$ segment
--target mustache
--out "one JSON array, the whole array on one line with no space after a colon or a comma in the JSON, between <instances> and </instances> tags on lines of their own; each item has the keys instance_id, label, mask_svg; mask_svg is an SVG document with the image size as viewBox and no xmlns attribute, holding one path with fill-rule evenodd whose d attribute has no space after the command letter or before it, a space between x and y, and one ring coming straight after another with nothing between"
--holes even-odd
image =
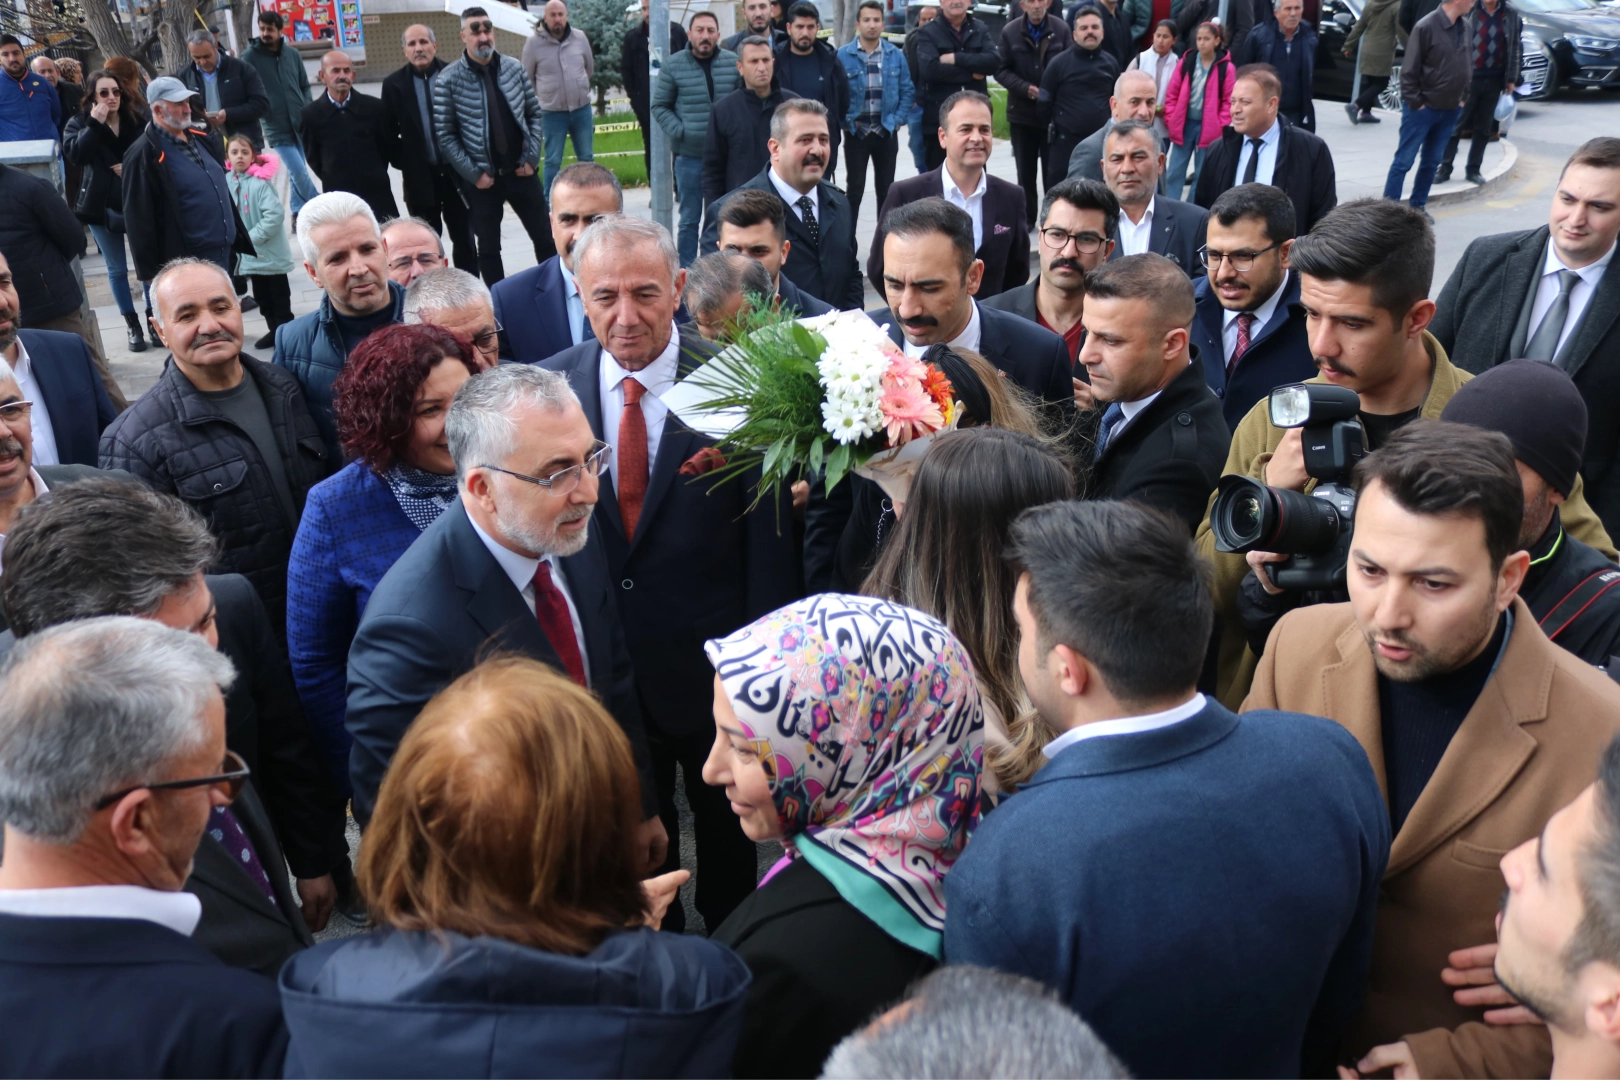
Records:
<instances>
[{"instance_id":1,"label":"mustache","mask_svg":"<svg viewBox=\"0 0 1620 1080\"><path fill-rule=\"evenodd\" d=\"M557 524L570 524L590 517L594 510L594 504L579 507L573 510L565 511L557 517Z\"/></svg>"},{"instance_id":2,"label":"mustache","mask_svg":"<svg viewBox=\"0 0 1620 1080\"><path fill-rule=\"evenodd\" d=\"M1051 261L1049 265L1049 270L1055 270L1061 268L1071 269L1078 273L1084 273L1084 269L1076 259L1061 256Z\"/></svg>"},{"instance_id":3,"label":"mustache","mask_svg":"<svg viewBox=\"0 0 1620 1080\"><path fill-rule=\"evenodd\" d=\"M939 323L936 317L927 314L901 319L902 325L914 329L937 327Z\"/></svg>"},{"instance_id":4,"label":"mustache","mask_svg":"<svg viewBox=\"0 0 1620 1080\"><path fill-rule=\"evenodd\" d=\"M221 342L234 343L238 340L235 335L226 330L220 330L211 333L198 335L192 340L193 347L199 346L214 342Z\"/></svg>"},{"instance_id":5,"label":"mustache","mask_svg":"<svg viewBox=\"0 0 1620 1080\"><path fill-rule=\"evenodd\" d=\"M806 155L803 160L802 164L806 166L813 164L825 166L826 162L824 157L818 153L813 152Z\"/></svg>"},{"instance_id":6,"label":"mustache","mask_svg":"<svg viewBox=\"0 0 1620 1080\"><path fill-rule=\"evenodd\" d=\"M1317 357L1316 362L1318 366L1344 376L1355 377L1357 373L1351 368L1334 359Z\"/></svg>"},{"instance_id":7,"label":"mustache","mask_svg":"<svg viewBox=\"0 0 1620 1080\"><path fill-rule=\"evenodd\" d=\"M23 454L24 449L20 441L13 436L9 436L0 443L0 460L10 460Z\"/></svg>"}]
</instances>

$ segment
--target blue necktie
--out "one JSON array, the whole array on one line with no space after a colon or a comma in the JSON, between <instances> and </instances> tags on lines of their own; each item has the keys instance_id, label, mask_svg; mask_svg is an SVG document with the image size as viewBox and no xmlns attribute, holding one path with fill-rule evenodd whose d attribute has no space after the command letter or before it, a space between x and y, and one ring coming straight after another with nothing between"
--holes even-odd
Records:
<instances>
[{"instance_id":1,"label":"blue necktie","mask_svg":"<svg viewBox=\"0 0 1620 1080\"><path fill-rule=\"evenodd\" d=\"M1115 431L1115 427L1123 418L1123 410L1121 404L1116 402L1108 405L1103 414L1099 425L1096 443L1096 458L1100 459L1103 454Z\"/></svg>"}]
</instances>

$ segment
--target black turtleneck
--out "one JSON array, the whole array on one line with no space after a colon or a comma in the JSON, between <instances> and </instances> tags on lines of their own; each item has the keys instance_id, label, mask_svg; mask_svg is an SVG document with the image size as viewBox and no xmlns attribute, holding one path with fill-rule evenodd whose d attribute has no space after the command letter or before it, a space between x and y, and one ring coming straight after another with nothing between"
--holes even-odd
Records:
<instances>
[{"instance_id":1,"label":"black turtleneck","mask_svg":"<svg viewBox=\"0 0 1620 1080\"><path fill-rule=\"evenodd\" d=\"M1505 613L1499 617L1493 637L1475 658L1453 671L1415 682L1399 682L1378 674L1378 685L1385 770L1388 782L1392 835L1398 833L1449 745L1489 679L1504 642L1508 620Z\"/></svg>"}]
</instances>

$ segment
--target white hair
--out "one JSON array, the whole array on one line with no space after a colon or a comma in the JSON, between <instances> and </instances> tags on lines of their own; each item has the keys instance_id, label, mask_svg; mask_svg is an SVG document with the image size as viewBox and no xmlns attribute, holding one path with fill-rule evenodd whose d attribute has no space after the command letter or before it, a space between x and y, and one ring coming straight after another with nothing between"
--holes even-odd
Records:
<instances>
[{"instance_id":1,"label":"white hair","mask_svg":"<svg viewBox=\"0 0 1620 1080\"><path fill-rule=\"evenodd\" d=\"M1154 76L1140 69L1130 69L1120 74L1117 78L1114 85L1113 96L1118 98L1123 96L1124 87L1128 80L1139 78L1145 80L1155 88L1155 94L1157 94L1157 84Z\"/></svg>"},{"instance_id":2,"label":"white hair","mask_svg":"<svg viewBox=\"0 0 1620 1080\"><path fill-rule=\"evenodd\" d=\"M627 216L621 213L605 215L587 227L574 243L573 264L577 276L589 253L600 247L615 248L649 241L656 244L668 267L672 285L679 270L679 256L673 237L661 224L641 218Z\"/></svg>"},{"instance_id":3,"label":"white hair","mask_svg":"<svg viewBox=\"0 0 1620 1080\"><path fill-rule=\"evenodd\" d=\"M380 233L385 239L389 231L404 225L413 225L422 228L434 237L437 244L439 258L445 258L445 251L442 235L433 225L422 218L417 216L400 216L392 218L381 224Z\"/></svg>"},{"instance_id":4,"label":"white hair","mask_svg":"<svg viewBox=\"0 0 1620 1080\"><path fill-rule=\"evenodd\" d=\"M421 26L427 31L430 42L436 43L436 35L432 27L422 23L416 23L409 26L402 33L402 49L406 45L408 38L408 30L415 26Z\"/></svg>"},{"instance_id":5,"label":"white hair","mask_svg":"<svg viewBox=\"0 0 1620 1080\"><path fill-rule=\"evenodd\" d=\"M174 273L189 267L206 267L219 274L225 280L233 298L235 294L235 287L228 272L217 263L207 260L188 256L171 260L163 265L146 288L146 293L152 304L154 320L160 328L165 325L162 307L157 298L166 279Z\"/></svg>"},{"instance_id":6,"label":"white hair","mask_svg":"<svg viewBox=\"0 0 1620 1080\"><path fill-rule=\"evenodd\" d=\"M165 779L164 766L199 749L209 734L201 718L211 697L228 689L236 675L231 662L198 634L173 629L148 619L114 616L69 622L19 639L0 669L0 819L27 836L52 844L71 844L81 836L101 798L123 787Z\"/></svg>"},{"instance_id":7,"label":"white hair","mask_svg":"<svg viewBox=\"0 0 1620 1080\"><path fill-rule=\"evenodd\" d=\"M363 217L369 222L374 234L381 240L381 230L370 206L358 196L348 192L333 191L323 193L306 203L298 214L297 236L305 261L313 266L319 263L319 250L312 237L313 230L319 226L345 222L355 217Z\"/></svg>"},{"instance_id":8,"label":"white hair","mask_svg":"<svg viewBox=\"0 0 1620 1080\"><path fill-rule=\"evenodd\" d=\"M407 324L427 323L426 313L455 309L481 302L493 308L491 293L486 285L474 274L452 267L445 267L422 274L407 288L402 321Z\"/></svg>"},{"instance_id":9,"label":"white hair","mask_svg":"<svg viewBox=\"0 0 1620 1080\"><path fill-rule=\"evenodd\" d=\"M546 410L560 410L580 405L564 374L527 364L504 364L483 372L468 380L455 395L446 419L446 436L458 479L465 477L468 468L504 461L518 427L513 414L523 408L536 407Z\"/></svg>"}]
</instances>

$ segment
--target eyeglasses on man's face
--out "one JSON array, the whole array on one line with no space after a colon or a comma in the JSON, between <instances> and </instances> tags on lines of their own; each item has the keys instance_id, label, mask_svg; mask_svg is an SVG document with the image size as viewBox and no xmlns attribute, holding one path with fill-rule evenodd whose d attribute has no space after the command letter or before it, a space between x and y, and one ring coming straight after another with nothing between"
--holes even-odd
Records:
<instances>
[{"instance_id":1,"label":"eyeglasses on man's face","mask_svg":"<svg viewBox=\"0 0 1620 1080\"><path fill-rule=\"evenodd\" d=\"M569 467L545 477L537 477L486 464L478 467L502 473L549 490L552 494L561 496L573 493L586 473L596 478L612 451L611 444L597 443L583 463Z\"/></svg>"},{"instance_id":2,"label":"eyeglasses on man's face","mask_svg":"<svg viewBox=\"0 0 1620 1080\"><path fill-rule=\"evenodd\" d=\"M1092 254L1100 250L1106 239L1093 232L1071 233L1059 228L1043 228L1040 232L1042 243L1054 252L1061 252L1072 241L1080 254Z\"/></svg>"},{"instance_id":3,"label":"eyeglasses on man's face","mask_svg":"<svg viewBox=\"0 0 1620 1080\"><path fill-rule=\"evenodd\" d=\"M19 400L0 405L0 421L9 426L16 426L28 423L31 416L31 408L35 402L24 400Z\"/></svg>"},{"instance_id":4,"label":"eyeglasses on man's face","mask_svg":"<svg viewBox=\"0 0 1620 1080\"><path fill-rule=\"evenodd\" d=\"M424 252L413 256L402 256L390 261L387 268L392 272L401 272L414 265L420 266L424 271L438 268L446 264L443 257L432 252Z\"/></svg>"},{"instance_id":5,"label":"eyeglasses on man's face","mask_svg":"<svg viewBox=\"0 0 1620 1080\"><path fill-rule=\"evenodd\" d=\"M250 770L246 762L233 751L227 749L220 773L208 776L157 783L139 784L102 797L95 805L96 810L105 809L133 792L144 790L154 791L187 789L196 787L219 786L223 788L229 802L235 802L250 774Z\"/></svg>"},{"instance_id":6,"label":"eyeglasses on man's face","mask_svg":"<svg viewBox=\"0 0 1620 1080\"><path fill-rule=\"evenodd\" d=\"M1257 251L1242 250L1233 252L1212 251L1206 246L1200 249L1198 253L1200 260L1205 267L1211 270L1217 269L1224 258L1235 271L1242 273L1252 270L1258 256L1281 246L1279 241Z\"/></svg>"},{"instance_id":7,"label":"eyeglasses on man's face","mask_svg":"<svg viewBox=\"0 0 1620 1080\"><path fill-rule=\"evenodd\" d=\"M499 334L505 329L497 319L494 323L493 328L471 337L472 342L479 351L486 353L498 352Z\"/></svg>"}]
</instances>

